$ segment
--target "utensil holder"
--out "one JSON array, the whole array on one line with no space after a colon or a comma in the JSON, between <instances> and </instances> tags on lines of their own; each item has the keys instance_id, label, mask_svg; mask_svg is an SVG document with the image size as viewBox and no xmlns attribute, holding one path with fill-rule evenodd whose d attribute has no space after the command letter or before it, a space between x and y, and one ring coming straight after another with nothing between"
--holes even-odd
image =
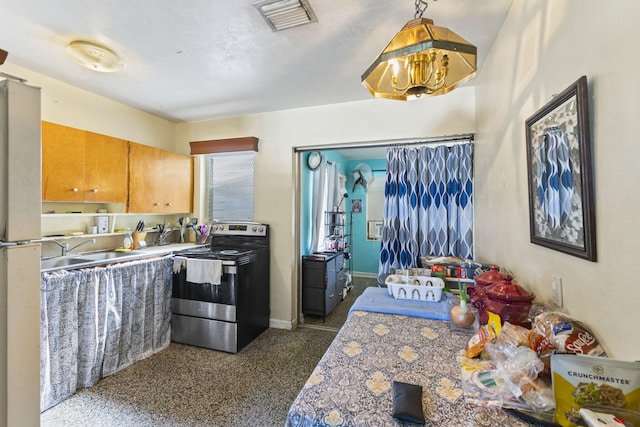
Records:
<instances>
[{"instance_id":1,"label":"utensil holder","mask_svg":"<svg viewBox=\"0 0 640 427\"><path fill-rule=\"evenodd\" d=\"M146 243L145 239L147 234L147 232L133 232L132 238L133 236L134 249L138 249L146 247Z\"/></svg>"}]
</instances>

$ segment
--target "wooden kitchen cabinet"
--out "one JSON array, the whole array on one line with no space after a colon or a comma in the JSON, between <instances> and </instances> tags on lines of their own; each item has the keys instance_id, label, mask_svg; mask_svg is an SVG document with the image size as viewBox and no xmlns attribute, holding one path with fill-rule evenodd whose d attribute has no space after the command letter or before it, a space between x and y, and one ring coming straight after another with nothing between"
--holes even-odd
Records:
<instances>
[{"instance_id":1,"label":"wooden kitchen cabinet","mask_svg":"<svg viewBox=\"0 0 640 427\"><path fill-rule=\"evenodd\" d=\"M186 156L153 147L135 143L130 143L129 150L129 212L148 213L185 213L192 212L193 190L193 161L191 157Z\"/></svg>"},{"instance_id":2,"label":"wooden kitchen cabinet","mask_svg":"<svg viewBox=\"0 0 640 427\"><path fill-rule=\"evenodd\" d=\"M90 132L86 132L85 175L85 184L86 190L84 201L89 202L107 202L126 203L127 198L128 164L128 141L108 136Z\"/></svg>"},{"instance_id":3,"label":"wooden kitchen cabinet","mask_svg":"<svg viewBox=\"0 0 640 427\"><path fill-rule=\"evenodd\" d=\"M85 132L82 130L59 125L47 122L42 122L42 195L43 201L59 201L82 202L84 195L84 176L85 138Z\"/></svg>"},{"instance_id":4,"label":"wooden kitchen cabinet","mask_svg":"<svg viewBox=\"0 0 640 427\"><path fill-rule=\"evenodd\" d=\"M165 151L163 154L163 173L165 177L165 192L166 196L164 210L166 212L183 213L192 212L193 188L193 160L191 157Z\"/></svg>"},{"instance_id":5,"label":"wooden kitchen cabinet","mask_svg":"<svg viewBox=\"0 0 640 427\"><path fill-rule=\"evenodd\" d=\"M343 262L343 254L340 252L329 254L316 254L303 256L302 269L302 312L305 314L322 316L323 320L336 306L342 298L342 293L345 283L344 273L342 268Z\"/></svg>"},{"instance_id":6,"label":"wooden kitchen cabinet","mask_svg":"<svg viewBox=\"0 0 640 427\"><path fill-rule=\"evenodd\" d=\"M127 198L128 142L124 140L78 129L42 121L42 201L74 202L126 203Z\"/></svg>"}]
</instances>

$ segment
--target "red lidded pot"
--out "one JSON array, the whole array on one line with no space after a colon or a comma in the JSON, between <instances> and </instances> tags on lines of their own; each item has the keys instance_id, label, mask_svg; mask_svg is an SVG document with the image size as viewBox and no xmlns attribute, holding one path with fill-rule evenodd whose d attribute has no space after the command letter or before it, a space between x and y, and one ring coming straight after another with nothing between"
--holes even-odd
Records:
<instances>
[{"instance_id":1,"label":"red lidded pot","mask_svg":"<svg viewBox=\"0 0 640 427\"><path fill-rule=\"evenodd\" d=\"M505 273L500 272L498 266L492 265L489 270L475 276L474 279L477 285L484 287L509 279L511 279L511 276Z\"/></svg>"},{"instance_id":2,"label":"red lidded pot","mask_svg":"<svg viewBox=\"0 0 640 427\"><path fill-rule=\"evenodd\" d=\"M495 265L492 265L489 270L482 273L474 277L475 285L473 288L468 289L471 302L479 311L482 311L483 302L485 297L485 290L487 287L506 280L512 280L511 276L505 273L499 271L499 267Z\"/></svg>"},{"instance_id":3,"label":"red lidded pot","mask_svg":"<svg viewBox=\"0 0 640 427\"><path fill-rule=\"evenodd\" d=\"M509 275L507 279L486 287L484 290L485 295L480 313L480 322L485 325L488 320L488 312L492 312L499 315L503 324L506 321L512 324L530 328L529 311L531 307L531 301L535 298L535 294L523 288L512 280Z\"/></svg>"}]
</instances>

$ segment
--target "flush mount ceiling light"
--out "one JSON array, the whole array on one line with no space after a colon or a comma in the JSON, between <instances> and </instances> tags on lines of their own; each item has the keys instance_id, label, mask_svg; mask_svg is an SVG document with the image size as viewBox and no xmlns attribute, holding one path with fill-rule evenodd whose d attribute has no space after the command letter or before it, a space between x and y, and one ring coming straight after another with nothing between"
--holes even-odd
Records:
<instances>
[{"instance_id":1,"label":"flush mount ceiling light","mask_svg":"<svg viewBox=\"0 0 640 427\"><path fill-rule=\"evenodd\" d=\"M78 63L91 70L101 72L114 72L119 71L125 66L120 57L112 50L107 47L92 41L77 40L71 42L66 48L67 54Z\"/></svg>"},{"instance_id":2,"label":"flush mount ceiling light","mask_svg":"<svg viewBox=\"0 0 640 427\"><path fill-rule=\"evenodd\" d=\"M293 27L307 24L318 21L307 0L261 0L256 2L252 3L274 32Z\"/></svg>"},{"instance_id":3,"label":"flush mount ceiling light","mask_svg":"<svg viewBox=\"0 0 640 427\"><path fill-rule=\"evenodd\" d=\"M402 100L418 99L422 94L431 95L446 94L459 85L473 78L476 72L476 47L447 28L435 26L432 19L421 18L428 4L422 0L415 0L416 10L415 19L408 21L360 78L363 84L374 97Z\"/></svg>"}]
</instances>

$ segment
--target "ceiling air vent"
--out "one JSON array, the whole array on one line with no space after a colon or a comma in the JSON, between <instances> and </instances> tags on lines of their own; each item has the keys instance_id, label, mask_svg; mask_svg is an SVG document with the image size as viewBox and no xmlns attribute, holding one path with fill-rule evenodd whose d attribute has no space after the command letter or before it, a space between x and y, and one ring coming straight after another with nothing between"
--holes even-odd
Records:
<instances>
[{"instance_id":1,"label":"ceiling air vent","mask_svg":"<svg viewBox=\"0 0 640 427\"><path fill-rule=\"evenodd\" d=\"M318 21L307 0L261 0L253 3L253 6L257 9L273 31L277 31Z\"/></svg>"}]
</instances>

